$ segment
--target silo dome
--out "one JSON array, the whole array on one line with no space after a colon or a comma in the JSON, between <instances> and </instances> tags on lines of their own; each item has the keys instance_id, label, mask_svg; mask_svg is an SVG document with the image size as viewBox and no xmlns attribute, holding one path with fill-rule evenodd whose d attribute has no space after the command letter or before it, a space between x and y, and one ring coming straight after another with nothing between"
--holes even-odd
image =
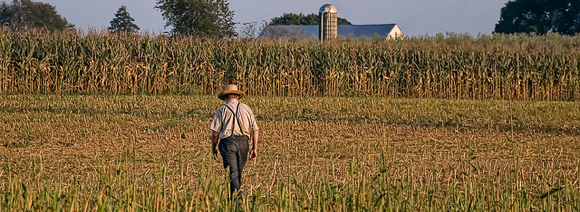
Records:
<instances>
[{"instance_id":1,"label":"silo dome","mask_svg":"<svg viewBox=\"0 0 580 212\"><path fill-rule=\"evenodd\" d=\"M327 12L328 13L337 13L337 10L335 6L331 4L326 4L324 5L320 8L319 13Z\"/></svg>"}]
</instances>

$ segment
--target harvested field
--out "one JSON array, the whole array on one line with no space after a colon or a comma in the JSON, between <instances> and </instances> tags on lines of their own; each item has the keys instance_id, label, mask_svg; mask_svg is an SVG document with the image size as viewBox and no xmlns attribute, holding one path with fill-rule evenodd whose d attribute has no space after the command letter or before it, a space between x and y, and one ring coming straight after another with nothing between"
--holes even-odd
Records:
<instances>
[{"instance_id":1,"label":"harvested field","mask_svg":"<svg viewBox=\"0 0 580 212\"><path fill-rule=\"evenodd\" d=\"M249 163L245 171L243 188L247 197L239 207L244 211L303 210L404 210L419 211L476 210L480 211L531 210L580 210L580 192L580 104L576 102L550 102L367 98L361 97L263 97L249 96L242 101L253 107L261 129L261 136L258 161ZM230 210L233 206L226 201L227 182L221 164L211 158L208 126L215 109L222 103L213 96L138 95L134 96L84 95L1 95L0 104L0 211L52 210L63 211L191 211Z\"/></svg>"}]
</instances>

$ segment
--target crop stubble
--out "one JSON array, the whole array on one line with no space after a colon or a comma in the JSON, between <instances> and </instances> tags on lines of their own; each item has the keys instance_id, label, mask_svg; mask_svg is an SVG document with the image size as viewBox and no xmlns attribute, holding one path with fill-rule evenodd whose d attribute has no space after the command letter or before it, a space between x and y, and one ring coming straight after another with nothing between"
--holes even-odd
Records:
<instances>
[{"instance_id":1,"label":"crop stubble","mask_svg":"<svg viewBox=\"0 0 580 212\"><path fill-rule=\"evenodd\" d=\"M244 101L254 108L262 132L258 161L249 163L245 172L244 188L250 196L255 195L261 203L257 206L263 209L308 207L312 209L326 207L315 204L318 198L335 196L327 193L334 189L339 198L329 200L329 209L351 209L349 195L361 195L350 199L369 200L371 207L376 199L383 208L431 209L461 209L460 202L475 199L480 200L466 206L481 209L501 209L526 208L524 199L530 202L529 208L571 209L578 207L580 150L578 146L580 113L577 102L525 102L368 98L284 97L248 97ZM0 186L7 190L9 176L28 186L31 193L41 194L44 188L56 189L77 199L63 200L62 208L74 208L74 200L78 206L101 207L98 199L108 195L120 197L138 194L152 199L158 209L169 209L175 200L187 200L209 196L207 185L223 188L223 171L219 162L212 161L209 152L208 125L215 108L221 104L214 96L73 96L41 95L37 96L7 95L0 97L0 153L3 157L0 173ZM400 193L387 198L378 196L390 188ZM207 207L219 205L219 196L214 195ZM203 200L196 200L193 208L204 210ZM166 190L172 198L163 199ZM327 188L326 194L321 195L321 188ZM389 186L380 187L386 180ZM380 203L381 198L391 202ZM108 204L121 204L112 200Z\"/></svg>"}]
</instances>

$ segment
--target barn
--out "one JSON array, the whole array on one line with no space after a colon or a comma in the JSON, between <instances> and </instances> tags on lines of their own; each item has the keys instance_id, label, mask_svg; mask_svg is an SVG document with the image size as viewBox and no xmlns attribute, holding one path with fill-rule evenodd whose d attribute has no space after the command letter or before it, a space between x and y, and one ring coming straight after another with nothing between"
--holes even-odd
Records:
<instances>
[{"instance_id":1,"label":"barn","mask_svg":"<svg viewBox=\"0 0 580 212\"><path fill-rule=\"evenodd\" d=\"M397 24L374 24L372 25L337 25L337 33L339 37L361 39L374 39L378 38L389 39L395 39L404 37L404 35L400 28ZM306 38L319 39L319 25L271 25L265 27L260 34L260 37L269 38Z\"/></svg>"},{"instance_id":2,"label":"barn","mask_svg":"<svg viewBox=\"0 0 580 212\"><path fill-rule=\"evenodd\" d=\"M355 25L337 25L337 10L335 6L331 4L324 4L319 11L319 25L270 25L265 27L260 34L260 37L265 38L273 38L277 39L284 38L317 38L321 41L338 37L338 36L346 38L365 39L375 39L379 38L386 39L395 39L405 37L397 23L390 24Z\"/></svg>"}]
</instances>

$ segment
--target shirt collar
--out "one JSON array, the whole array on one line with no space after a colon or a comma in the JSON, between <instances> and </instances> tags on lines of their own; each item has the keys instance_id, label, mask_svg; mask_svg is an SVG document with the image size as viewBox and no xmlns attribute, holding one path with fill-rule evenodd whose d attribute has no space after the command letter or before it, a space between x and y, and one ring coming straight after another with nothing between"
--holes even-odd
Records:
<instances>
[{"instance_id":1,"label":"shirt collar","mask_svg":"<svg viewBox=\"0 0 580 212\"><path fill-rule=\"evenodd\" d=\"M229 100L225 103L228 104L236 104L239 102L235 99L230 99L232 100Z\"/></svg>"}]
</instances>

